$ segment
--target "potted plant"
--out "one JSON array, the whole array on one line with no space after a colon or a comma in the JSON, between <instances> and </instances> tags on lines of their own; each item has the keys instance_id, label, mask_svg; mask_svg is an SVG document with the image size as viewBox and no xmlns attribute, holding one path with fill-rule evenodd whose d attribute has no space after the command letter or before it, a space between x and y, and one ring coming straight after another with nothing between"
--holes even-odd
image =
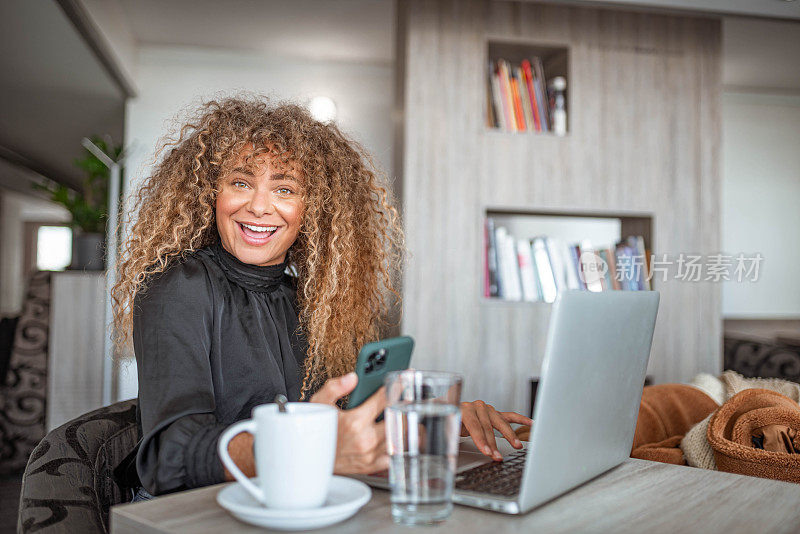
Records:
<instances>
[{"instance_id":1,"label":"potted plant","mask_svg":"<svg viewBox=\"0 0 800 534\"><path fill-rule=\"evenodd\" d=\"M84 148L85 153L82 158L74 160L74 164L86 172L81 191L75 191L63 185L52 182L46 185L36 185L37 188L49 193L51 200L64 206L70 213L72 217L71 225L73 230L71 269L86 270L104 270L104 254L105 228L108 212L108 189L110 170L93 154ZM122 145L115 146L98 136L92 136L91 141L114 160L118 159L122 151Z\"/></svg>"}]
</instances>

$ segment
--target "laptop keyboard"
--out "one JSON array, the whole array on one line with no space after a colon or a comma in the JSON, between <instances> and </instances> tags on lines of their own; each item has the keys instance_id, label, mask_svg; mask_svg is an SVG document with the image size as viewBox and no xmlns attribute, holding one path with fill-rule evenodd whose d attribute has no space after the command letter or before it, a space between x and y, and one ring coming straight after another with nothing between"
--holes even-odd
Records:
<instances>
[{"instance_id":1,"label":"laptop keyboard","mask_svg":"<svg viewBox=\"0 0 800 534\"><path fill-rule=\"evenodd\" d=\"M515 496L519 491L522 477L524 470L527 451L523 449L507 455L502 462L490 462L473 468L456 475L455 482L456 489L502 496Z\"/></svg>"}]
</instances>

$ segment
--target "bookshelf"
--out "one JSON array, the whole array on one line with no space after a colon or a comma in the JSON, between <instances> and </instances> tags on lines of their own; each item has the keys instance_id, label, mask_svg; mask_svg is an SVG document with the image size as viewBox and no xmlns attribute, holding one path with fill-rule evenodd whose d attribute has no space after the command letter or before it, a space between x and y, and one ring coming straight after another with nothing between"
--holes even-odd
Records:
<instances>
[{"instance_id":1,"label":"bookshelf","mask_svg":"<svg viewBox=\"0 0 800 534\"><path fill-rule=\"evenodd\" d=\"M567 114L569 109L569 48L562 44L547 44L524 39L488 35L486 43L486 54L484 62L486 69L486 101L484 109L487 120L486 128L493 132L521 134L555 135L554 126L547 110L549 124L545 124L545 118L539 119L539 114L545 112L542 108L542 104L549 109L548 85L556 76L566 79L566 104ZM527 61L532 65L530 85L525 84L526 76L524 70L520 69L517 87L513 89L509 86L511 100L502 98L503 85L509 77L495 71L498 61L505 61L507 66L514 69ZM493 119L497 113L502 113L506 104L512 105L515 100L514 91L519 98L520 109L525 117L526 130L522 131L510 131L507 126L505 130L499 119ZM493 88L491 80L496 78L501 79ZM537 71L537 59L541 60L540 67ZM568 119L567 121L564 136L568 132ZM491 120L495 125L491 126L487 123ZM531 116L536 113L535 122Z\"/></svg>"},{"instance_id":2,"label":"bookshelf","mask_svg":"<svg viewBox=\"0 0 800 534\"><path fill-rule=\"evenodd\" d=\"M491 229L503 228L514 240L529 243L535 238L543 238L550 243L538 259L535 250L531 251L531 274L535 279L538 296L523 295L517 299L499 295L487 295L487 281L496 286L503 274L496 262L502 253L492 236L486 235L486 247L480 260L490 271L480 289L484 301L499 301L525 305L538 304L550 304L557 293L567 289L605 290L624 289L623 287L612 287L610 277L614 275L615 258L609 261L607 255L620 243L630 236L641 236L644 252L654 251L652 239L653 215L649 213L591 211L530 210L517 208L487 207L484 212L487 223L491 221ZM569 249L576 246L580 249L600 252L604 255L600 260L610 267L609 277L601 284L588 287L579 281L580 274L574 260L579 256L571 257ZM546 270L552 270L556 291L546 295L542 294L541 277L537 267L542 260ZM568 270L572 271L571 282L565 274ZM646 281L646 289L651 288L653 281ZM494 255L490 263L489 255ZM522 269L518 273L522 277Z\"/></svg>"},{"instance_id":3,"label":"bookshelf","mask_svg":"<svg viewBox=\"0 0 800 534\"><path fill-rule=\"evenodd\" d=\"M484 299L482 291L484 219L490 213L519 224L541 224L545 218L619 219L619 234L641 235L660 254L720 252L720 166L721 27L718 19L549 3L481 0L408 0L398 3L398 103L400 159L406 244L410 252L403 275L403 332L416 337L415 367L459 371L465 376L464 400L480 398L503 409L525 411L529 405L529 377L539 375L552 305ZM487 62L493 56L550 51L559 56L568 81L568 136L511 134L486 128ZM688 381L699 372L720 373L722 365L720 287L712 283L658 282L661 301L648 371L655 383Z\"/></svg>"}]
</instances>

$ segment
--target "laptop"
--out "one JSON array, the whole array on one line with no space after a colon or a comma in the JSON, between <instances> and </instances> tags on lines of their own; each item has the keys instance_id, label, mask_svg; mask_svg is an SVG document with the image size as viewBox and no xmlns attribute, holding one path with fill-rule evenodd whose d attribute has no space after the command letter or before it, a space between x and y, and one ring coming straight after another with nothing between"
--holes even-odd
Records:
<instances>
[{"instance_id":1,"label":"laptop","mask_svg":"<svg viewBox=\"0 0 800 534\"><path fill-rule=\"evenodd\" d=\"M625 461L630 455L659 302L659 293L650 291L611 291L603 292L569 291L560 293L552 311L545 354L541 369L530 440L525 450L517 451L498 437L498 445L503 442L504 462L494 462L479 453L475 447L462 443L459 454L453 499L455 503L512 514L525 513L604 473ZM373 486L388 488L386 474L357 477Z\"/></svg>"}]
</instances>

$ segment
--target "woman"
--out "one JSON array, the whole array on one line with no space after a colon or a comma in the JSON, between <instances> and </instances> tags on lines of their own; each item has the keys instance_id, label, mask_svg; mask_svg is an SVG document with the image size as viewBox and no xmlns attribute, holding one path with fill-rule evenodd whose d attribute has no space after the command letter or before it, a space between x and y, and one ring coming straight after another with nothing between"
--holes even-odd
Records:
<instances>
[{"instance_id":1,"label":"woman","mask_svg":"<svg viewBox=\"0 0 800 534\"><path fill-rule=\"evenodd\" d=\"M333 124L317 122L299 105L273 105L260 98L231 98L203 105L196 118L185 126L139 191L134 211L136 219L121 258L118 283L114 289L116 327L124 344L132 337L139 373L139 415L143 437L136 454L136 472L144 490L154 495L231 480L216 455L217 438L226 427L250 416L252 408L283 394L293 401L304 399L334 404L354 389L357 379L352 372L359 347L378 338L382 320L393 301L400 302L393 279L401 257L402 233L387 191L378 182L368 155ZM357 409L340 412L335 473L372 473L387 468L383 424L373 421L386 402L381 391ZM511 412L501 413L479 401L462 404L463 434L469 434L485 454L501 460L492 431L496 427L517 446L521 446L508 423L529 423L530 419ZM228 447L234 461L250 476L255 474L251 435L239 434Z\"/></svg>"}]
</instances>

